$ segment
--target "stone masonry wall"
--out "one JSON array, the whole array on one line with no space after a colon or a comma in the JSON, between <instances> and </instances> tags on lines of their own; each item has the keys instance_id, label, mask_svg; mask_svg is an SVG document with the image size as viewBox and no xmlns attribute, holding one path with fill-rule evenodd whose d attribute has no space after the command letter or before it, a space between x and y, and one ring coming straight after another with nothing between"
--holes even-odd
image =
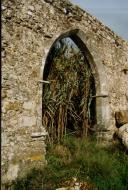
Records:
<instances>
[{"instance_id":1,"label":"stone masonry wall","mask_svg":"<svg viewBox=\"0 0 128 190\"><path fill-rule=\"evenodd\" d=\"M108 28L87 13L76 6L72 5L69 1L65 0L3 0L2 3L2 163L3 181L12 180L16 178L23 171L30 166L38 164L45 165L45 138L46 132L42 124L41 118L42 110L42 84L38 82L43 79L43 69L45 61L51 46L56 39L65 32L74 29L79 29L85 34L86 44L93 57L102 65L103 69L105 80L107 85L109 113L111 120L110 130L114 131L115 127L115 121L114 117L115 111L122 110L126 110L128 107L128 43L119 37Z\"/></svg>"}]
</instances>

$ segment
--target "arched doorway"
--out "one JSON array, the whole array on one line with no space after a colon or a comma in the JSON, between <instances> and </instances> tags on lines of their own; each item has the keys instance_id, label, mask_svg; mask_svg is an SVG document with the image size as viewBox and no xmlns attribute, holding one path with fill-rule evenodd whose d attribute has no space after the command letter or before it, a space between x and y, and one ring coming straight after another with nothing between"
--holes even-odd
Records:
<instances>
[{"instance_id":1,"label":"arched doorway","mask_svg":"<svg viewBox=\"0 0 128 190\"><path fill-rule=\"evenodd\" d=\"M88 118L89 116L89 122L85 124L87 125L89 123L90 125L94 127L95 126L98 130L98 128L102 128L102 129L107 126L108 126L108 118L109 118L107 101L105 98L107 97L106 86L104 85L105 79L104 81L103 72L100 76L100 73L103 71L102 66L101 64L101 68L99 63L98 67L96 63L95 63L93 58L84 41L83 33L81 31L77 30L73 30L69 32L67 32L59 36L54 42L50 48L49 52L46 59L43 72L43 79L44 83L43 88L43 95L45 92L45 87L46 85L50 85L49 82L50 81L47 81L51 69L52 61L52 51L54 51L54 47L58 40L65 38L69 38L76 44L82 53L84 58L84 60L88 66L88 67L90 70L92 75L90 83L90 89L94 92L91 94L92 93L88 94L91 96L88 103L89 109ZM67 125L66 123L67 129L70 124L70 129L73 127L71 127L73 120L67 120ZM48 121L48 118L46 123L42 125L45 127L45 126ZM101 82L103 82L103 86L102 84ZM43 110L44 112L44 108L43 106ZM80 103L79 101L78 105ZM53 125L52 128L54 127Z\"/></svg>"}]
</instances>

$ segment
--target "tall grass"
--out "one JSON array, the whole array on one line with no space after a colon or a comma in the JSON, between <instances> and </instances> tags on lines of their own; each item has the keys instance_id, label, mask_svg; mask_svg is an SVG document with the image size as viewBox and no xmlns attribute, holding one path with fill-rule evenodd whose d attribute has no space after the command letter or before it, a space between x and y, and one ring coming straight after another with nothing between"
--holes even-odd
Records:
<instances>
[{"instance_id":1,"label":"tall grass","mask_svg":"<svg viewBox=\"0 0 128 190\"><path fill-rule=\"evenodd\" d=\"M91 85L93 77L92 75L86 59L80 51L68 44L65 44L62 39L52 50L53 55L50 55L52 63L46 79L50 81L50 84L45 84L43 94L43 124L49 132L49 136L47 144L47 153L46 158L48 162L47 166L44 168L40 168L40 170L32 169L27 175L22 178L18 178L13 184L13 190L54 190L62 186L65 181L74 178L85 181L92 185L92 189L103 190L128 190L128 157L124 152L120 144L113 142L113 144L107 147L105 147L96 140L95 137L89 137L87 129L89 124L91 124L89 116L90 96L95 94L95 87Z\"/></svg>"},{"instance_id":2,"label":"tall grass","mask_svg":"<svg viewBox=\"0 0 128 190\"><path fill-rule=\"evenodd\" d=\"M64 140L62 148L67 147L67 154L66 156L60 154L55 152L55 147L51 150L48 156L49 169L50 168L52 168L53 174L52 172L52 177L54 176L55 181L58 180L56 181L66 180L67 178L76 177L80 179L87 180L89 180L93 185L99 189L103 190L107 190L111 189L115 190L123 190L127 189L128 185L127 171L128 171L128 156L119 149L120 147L116 145L111 145L111 146L107 148L103 147L94 140L84 139L77 139L74 137L68 137ZM70 159L67 159L68 151L70 151Z\"/></svg>"},{"instance_id":3,"label":"tall grass","mask_svg":"<svg viewBox=\"0 0 128 190\"><path fill-rule=\"evenodd\" d=\"M127 190L128 186L128 158L126 154L122 150L121 144L114 143L110 146L106 147L100 144L94 139L85 138L81 139L82 138L76 138L72 136L67 136L64 140L62 144L57 144L53 146L49 146L47 152L47 156L48 164L45 168L40 171L32 171L26 178L18 180L15 184L15 189L22 190L32 189L30 190L39 190L42 188L41 183L43 183L43 190L54 190L57 188L62 187L62 184L67 180L76 177L77 179L85 181L92 185L95 189L102 190Z\"/></svg>"},{"instance_id":4,"label":"tall grass","mask_svg":"<svg viewBox=\"0 0 128 190\"><path fill-rule=\"evenodd\" d=\"M52 55L51 64L47 78L50 83L49 85L47 84L44 85L43 102L43 124L49 132L49 142L51 143L55 142L59 142L67 133L77 131L81 131L82 133L87 135L87 129L89 122L89 113L90 95L95 92L92 92L91 84L93 76L92 77L91 71L88 64L86 59L81 51L77 48L69 44L62 40L60 40L54 49L54 54Z\"/></svg>"}]
</instances>

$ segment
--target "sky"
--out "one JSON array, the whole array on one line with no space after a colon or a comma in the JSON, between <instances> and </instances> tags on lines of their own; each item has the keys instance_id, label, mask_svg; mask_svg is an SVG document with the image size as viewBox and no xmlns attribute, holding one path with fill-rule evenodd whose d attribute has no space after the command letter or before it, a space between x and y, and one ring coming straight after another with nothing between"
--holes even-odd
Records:
<instances>
[{"instance_id":1,"label":"sky","mask_svg":"<svg viewBox=\"0 0 128 190\"><path fill-rule=\"evenodd\" d=\"M105 25L109 27L111 29L117 34L123 38L123 39L128 40L128 0L71 0L69 1L77 5L89 13L94 16L99 20Z\"/></svg>"}]
</instances>

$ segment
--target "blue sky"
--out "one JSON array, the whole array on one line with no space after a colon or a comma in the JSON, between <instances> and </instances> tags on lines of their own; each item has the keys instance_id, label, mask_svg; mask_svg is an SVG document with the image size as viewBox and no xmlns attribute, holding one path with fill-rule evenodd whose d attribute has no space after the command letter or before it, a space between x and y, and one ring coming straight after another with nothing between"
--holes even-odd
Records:
<instances>
[{"instance_id":1,"label":"blue sky","mask_svg":"<svg viewBox=\"0 0 128 190\"><path fill-rule=\"evenodd\" d=\"M80 6L80 7L88 12L94 16L99 20L105 25L112 29L113 31L126 40L128 40L128 0L70 0L71 2Z\"/></svg>"}]
</instances>

